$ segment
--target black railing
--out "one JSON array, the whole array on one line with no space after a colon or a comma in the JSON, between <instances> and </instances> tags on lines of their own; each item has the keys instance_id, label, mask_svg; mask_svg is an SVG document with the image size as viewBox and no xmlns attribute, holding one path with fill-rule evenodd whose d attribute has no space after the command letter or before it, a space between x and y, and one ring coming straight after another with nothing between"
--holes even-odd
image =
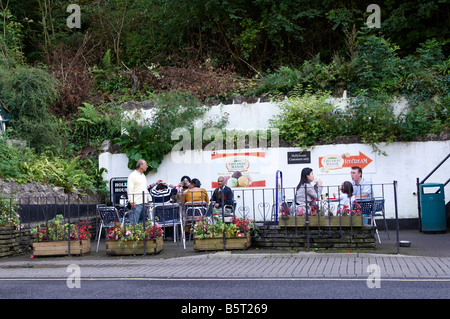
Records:
<instances>
[{"instance_id":1,"label":"black railing","mask_svg":"<svg viewBox=\"0 0 450 319\"><path fill-rule=\"evenodd\" d=\"M16 201L10 198L1 199L3 209L12 217L16 212L19 216L19 228L30 228L47 223L57 215L62 215L65 223L74 224L86 219L91 225L91 239L98 238L98 230L101 222L96 208L96 203L91 203L89 198L72 200L70 193L62 203L59 199L40 197L32 197ZM256 237L264 237L270 231L268 227L277 228L280 233L286 229L279 226L281 217L280 208L295 206L295 187L287 187L282 190L283 198L277 202L277 190L273 188L250 188L233 188L234 202L230 217L241 218L245 221L250 221L253 229L258 230L251 236ZM306 236L311 239L310 222L314 219L318 220L318 233L313 236L329 236L330 225L323 226L319 220L331 215L339 217L337 204L331 199L333 193L338 193L338 186L323 186L320 211L314 215L306 213L308 221L306 225ZM384 200L385 206L385 213L396 222L398 240L398 219L396 181L392 183L374 184L371 187L375 197ZM126 201L110 197L105 200L106 205L116 206L121 216L129 212ZM350 225L351 235L355 235L362 232L362 228L354 228ZM223 209L216 209L223 222L231 222L225 220L226 214L221 214ZM208 217L211 213L211 202L204 212ZM207 190L210 199L214 190ZM338 232L344 230L341 223ZM185 215L183 215L183 226L186 221ZM361 215L353 217L363 219ZM309 249L309 243L306 248Z\"/></svg>"}]
</instances>

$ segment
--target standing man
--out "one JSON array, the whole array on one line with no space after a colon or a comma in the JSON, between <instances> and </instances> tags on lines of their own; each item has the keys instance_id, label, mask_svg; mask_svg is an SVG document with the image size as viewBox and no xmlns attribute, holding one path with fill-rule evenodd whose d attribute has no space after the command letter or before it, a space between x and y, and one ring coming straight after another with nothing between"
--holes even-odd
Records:
<instances>
[{"instance_id":1,"label":"standing man","mask_svg":"<svg viewBox=\"0 0 450 319\"><path fill-rule=\"evenodd\" d=\"M358 166L353 166L350 173L351 175L353 190L353 194L357 199L373 197L372 190L372 182L369 180L367 180L362 177L362 169Z\"/></svg>"},{"instance_id":2,"label":"standing man","mask_svg":"<svg viewBox=\"0 0 450 319\"><path fill-rule=\"evenodd\" d=\"M214 190L211 200L215 202L214 206L215 204L216 209L221 212L221 208L220 210L218 209L224 206L229 206L225 208L225 216L228 215L232 215L233 211L234 203L234 196L232 191L230 187L226 186L225 183L224 177L220 176L218 179L218 183L219 187Z\"/></svg>"},{"instance_id":3,"label":"standing man","mask_svg":"<svg viewBox=\"0 0 450 319\"><path fill-rule=\"evenodd\" d=\"M149 194L147 188L147 182L146 177L144 173L147 170L148 166L145 160L141 159L136 162L136 169L129 176L127 182L127 190L128 200L131 206L131 222L133 225L142 222L144 218L146 211L146 205L149 200Z\"/></svg>"}]
</instances>

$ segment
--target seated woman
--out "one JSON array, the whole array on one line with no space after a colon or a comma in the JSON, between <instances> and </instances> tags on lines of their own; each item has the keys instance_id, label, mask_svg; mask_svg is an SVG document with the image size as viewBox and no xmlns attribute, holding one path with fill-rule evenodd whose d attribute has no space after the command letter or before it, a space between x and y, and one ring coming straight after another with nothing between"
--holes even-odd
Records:
<instances>
[{"instance_id":1,"label":"seated woman","mask_svg":"<svg viewBox=\"0 0 450 319\"><path fill-rule=\"evenodd\" d=\"M339 200L339 202L337 207L338 215L340 211L340 210L344 208L345 206L349 209L351 209L352 205L355 200L355 196L353 194L353 186L351 182L347 181L345 181L341 186L338 194L333 194L335 198Z\"/></svg>"},{"instance_id":2,"label":"seated woman","mask_svg":"<svg viewBox=\"0 0 450 319\"><path fill-rule=\"evenodd\" d=\"M321 196L322 190L322 181L319 179L315 181L313 171L311 168L304 168L301 173L300 181L296 189L295 199L297 208L297 212L301 211L306 212L306 206L309 213L312 207L317 209L317 206L311 206L311 203L315 201L316 205Z\"/></svg>"},{"instance_id":3,"label":"seated woman","mask_svg":"<svg viewBox=\"0 0 450 319\"><path fill-rule=\"evenodd\" d=\"M205 189L201 188L201 184L199 180L196 178L194 178L189 185L189 189L182 194L181 200L181 204L182 206L189 205L195 205L200 203L198 202L203 202L207 204L209 204L209 198L207 193Z\"/></svg>"}]
</instances>

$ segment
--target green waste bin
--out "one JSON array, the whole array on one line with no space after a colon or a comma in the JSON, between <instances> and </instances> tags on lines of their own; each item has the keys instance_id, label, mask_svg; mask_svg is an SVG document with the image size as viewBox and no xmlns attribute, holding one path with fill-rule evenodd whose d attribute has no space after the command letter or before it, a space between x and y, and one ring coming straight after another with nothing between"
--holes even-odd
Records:
<instances>
[{"instance_id":1,"label":"green waste bin","mask_svg":"<svg viewBox=\"0 0 450 319\"><path fill-rule=\"evenodd\" d=\"M419 186L420 193L421 215L421 223L423 232L445 232L447 228L446 221L445 201L444 188L444 184L438 184L431 183L427 184L423 184Z\"/></svg>"}]
</instances>

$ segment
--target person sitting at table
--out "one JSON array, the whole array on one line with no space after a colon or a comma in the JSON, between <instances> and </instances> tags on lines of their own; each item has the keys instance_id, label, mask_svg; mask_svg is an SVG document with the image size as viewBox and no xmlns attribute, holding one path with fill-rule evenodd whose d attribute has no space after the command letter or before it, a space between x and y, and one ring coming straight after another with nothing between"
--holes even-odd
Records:
<instances>
[{"instance_id":1,"label":"person sitting at table","mask_svg":"<svg viewBox=\"0 0 450 319\"><path fill-rule=\"evenodd\" d=\"M156 183L151 185L150 194L153 200L153 202L158 204L161 203L170 203L170 200L172 196L176 195L178 191L177 190L174 186L163 182L162 180L158 180Z\"/></svg>"},{"instance_id":2,"label":"person sitting at table","mask_svg":"<svg viewBox=\"0 0 450 319\"><path fill-rule=\"evenodd\" d=\"M226 186L224 177L220 176L217 180L219 187L215 189L211 198L211 202L214 202L214 207L221 212L223 210L220 208L224 207L225 212L226 216L232 214L233 210L234 200L234 196L233 192L230 187Z\"/></svg>"},{"instance_id":3,"label":"person sitting at table","mask_svg":"<svg viewBox=\"0 0 450 319\"><path fill-rule=\"evenodd\" d=\"M182 206L189 205L194 205L199 202L204 202L209 205L209 198L207 193L205 189L201 188L201 184L199 180L197 178L193 178L190 184L189 185L189 189L182 194L181 201Z\"/></svg>"},{"instance_id":4,"label":"person sitting at table","mask_svg":"<svg viewBox=\"0 0 450 319\"><path fill-rule=\"evenodd\" d=\"M296 205L299 206L299 209L304 209L306 206L309 212L310 210L312 201L315 201L317 205L320 199L323 187L320 179L315 180L312 168L304 168L301 172L301 176L300 181L296 188L296 192L295 197ZM319 208L316 205L315 209Z\"/></svg>"},{"instance_id":5,"label":"person sitting at table","mask_svg":"<svg viewBox=\"0 0 450 319\"><path fill-rule=\"evenodd\" d=\"M366 198L370 198L373 197L372 190L372 185L371 181L366 179L362 177L362 171L361 167L357 166L353 166L350 173L351 175L353 190L353 195L358 199Z\"/></svg>"},{"instance_id":6,"label":"person sitting at table","mask_svg":"<svg viewBox=\"0 0 450 319\"><path fill-rule=\"evenodd\" d=\"M338 194L333 194L336 199L338 200L337 211L338 211L344 207L347 206L348 208L352 207L353 202L357 199L355 197L353 194L353 187L351 182L347 181L345 181L341 186Z\"/></svg>"},{"instance_id":7,"label":"person sitting at table","mask_svg":"<svg viewBox=\"0 0 450 319\"><path fill-rule=\"evenodd\" d=\"M180 181L177 188L179 192L179 193L183 193L189 189L191 181L191 178L188 176L183 176Z\"/></svg>"}]
</instances>

